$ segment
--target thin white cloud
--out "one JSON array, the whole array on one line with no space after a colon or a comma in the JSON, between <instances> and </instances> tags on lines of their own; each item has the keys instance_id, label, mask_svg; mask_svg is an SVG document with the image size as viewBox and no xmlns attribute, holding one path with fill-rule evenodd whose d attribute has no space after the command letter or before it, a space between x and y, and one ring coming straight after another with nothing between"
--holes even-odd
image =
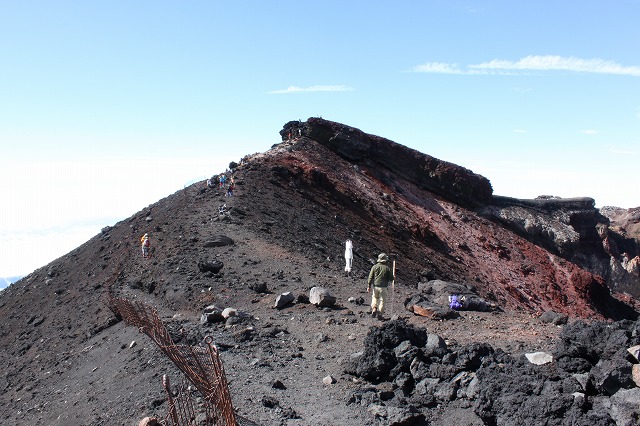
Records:
<instances>
[{"instance_id":1,"label":"thin white cloud","mask_svg":"<svg viewBox=\"0 0 640 426\"><path fill-rule=\"evenodd\" d=\"M429 73L462 74L470 75L485 74L511 75L524 74L533 71L562 71L632 76L640 78L640 66L624 66L615 62L596 58L590 59L584 59L573 57L565 57L554 55L531 55L515 61L496 59L484 63L468 65L464 68L460 68L457 64L450 64L438 62L427 63L413 67L411 71Z\"/></svg>"},{"instance_id":2,"label":"thin white cloud","mask_svg":"<svg viewBox=\"0 0 640 426\"><path fill-rule=\"evenodd\" d=\"M636 151L630 148L622 147L617 147L611 146L609 149L610 152L615 155L622 155L627 156L632 155L636 155L637 153Z\"/></svg>"},{"instance_id":3,"label":"thin white cloud","mask_svg":"<svg viewBox=\"0 0 640 426\"><path fill-rule=\"evenodd\" d=\"M598 132L598 130L592 129L587 129L589 130L584 130L580 131L580 133L588 135L597 134Z\"/></svg>"},{"instance_id":4,"label":"thin white cloud","mask_svg":"<svg viewBox=\"0 0 640 426\"><path fill-rule=\"evenodd\" d=\"M411 69L415 72L433 73L456 74L463 74L467 73L459 68L457 64L450 64L438 62L433 62L416 66Z\"/></svg>"},{"instance_id":5,"label":"thin white cloud","mask_svg":"<svg viewBox=\"0 0 640 426\"><path fill-rule=\"evenodd\" d=\"M294 86L290 86L285 89L275 90L266 93L273 94L298 93L305 92L339 92L352 91L353 88L343 85L313 85L315 86L302 87Z\"/></svg>"}]
</instances>

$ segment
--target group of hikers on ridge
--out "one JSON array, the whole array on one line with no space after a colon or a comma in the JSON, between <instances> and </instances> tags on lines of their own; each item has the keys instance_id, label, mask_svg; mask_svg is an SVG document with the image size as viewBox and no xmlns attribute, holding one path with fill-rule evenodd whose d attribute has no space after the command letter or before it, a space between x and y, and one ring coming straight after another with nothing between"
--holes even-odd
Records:
<instances>
[{"instance_id":1,"label":"group of hikers on ridge","mask_svg":"<svg viewBox=\"0 0 640 426\"><path fill-rule=\"evenodd\" d=\"M226 190L225 196L229 197L233 196L233 192L235 188L235 178L232 172L229 178L227 175L228 171L219 175L215 175L211 178L207 180L207 187L211 188L218 187Z\"/></svg>"}]
</instances>

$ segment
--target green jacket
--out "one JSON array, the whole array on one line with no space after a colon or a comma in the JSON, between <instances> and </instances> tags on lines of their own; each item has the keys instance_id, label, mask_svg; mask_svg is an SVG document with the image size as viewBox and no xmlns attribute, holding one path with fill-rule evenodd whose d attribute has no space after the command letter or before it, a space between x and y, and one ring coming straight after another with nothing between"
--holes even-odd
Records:
<instances>
[{"instance_id":1,"label":"green jacket","mask_svg":"<svg viewBox=\"0 0 640 426\"><path fill-rule=\"evenodd\" d=\"M387 287L394 279L393 273L390 267L383 262L377 262L371 269L369 274L367 283L370 288L373 283L373 286L378 287Z\"/></svg>"}]
</instances>

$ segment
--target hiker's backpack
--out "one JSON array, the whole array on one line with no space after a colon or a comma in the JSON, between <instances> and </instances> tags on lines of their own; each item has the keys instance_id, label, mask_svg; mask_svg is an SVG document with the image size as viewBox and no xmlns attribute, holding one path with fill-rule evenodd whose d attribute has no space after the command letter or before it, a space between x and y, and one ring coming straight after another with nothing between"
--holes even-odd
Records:
<instances>
[{"instance_id":1,"label":"hiker's backpack","mask_svg":"<svg viewBox=\"0 0 640 426\"><path fill-rule=\"evenodd\" d=\"M454 310L458 310L462 308L463 305L462 304L459 300L459 296L457 295L450 295L449 298L449 304L450 308Z\"/></svg>"}]
</instances>

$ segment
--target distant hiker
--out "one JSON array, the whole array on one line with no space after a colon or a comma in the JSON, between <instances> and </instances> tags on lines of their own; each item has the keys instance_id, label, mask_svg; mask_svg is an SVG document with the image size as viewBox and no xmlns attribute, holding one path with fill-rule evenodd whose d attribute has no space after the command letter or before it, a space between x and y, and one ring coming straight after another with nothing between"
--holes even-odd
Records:
<instances>
[{"instance_id":1,"label":"distant hiker","mask_svg":"<svg viewBox=\"0 0 640 426\"><path fill-rule=\"evenodd\" d=\"M232 183L231 182L228 186L226 196L229 197L233 196L234 184Z\"/></svg>"},{"instance_id":2,"label":"distant hiker","mask_svg":"<svg viewBox=\"0 0 640 426\"><path fill-rule=\"evenodd\" d=\"M371 304L371 313L373 317L382 318L385 308L385 301L387 297L388 288L389 284L393 282L395 278L392 269L387 265L388 257L385 253L380 253L378 257L377 262L371 269L369 274L367 284L368 282L367 292L371 292L371 288L373 284L373 290Z\"/></svg>"},{"instance_id":3,"label":"distant hiker","mask_svg":"<svg viewBox=\"0 0 640 426\"><path fill-rule=\"evenodd\" d=\"M141 238L141 245L143 258L148 259L150 256L149 252L150 250L150 241L149 237L147 233L145 233Z\"/></svg>"},{"instance_id":4,"label":"distant hiker","mask_svg":"<svg viewBox=\"0 0 640 426\"><path fill-rule=\"evenodd\" d=\"M346 265L345 268L345 272L349 273L351 272L352 264L353 257L352 242L349 238L345 244L345 255L344 253Z\"/></svg>"}]
</instances>

